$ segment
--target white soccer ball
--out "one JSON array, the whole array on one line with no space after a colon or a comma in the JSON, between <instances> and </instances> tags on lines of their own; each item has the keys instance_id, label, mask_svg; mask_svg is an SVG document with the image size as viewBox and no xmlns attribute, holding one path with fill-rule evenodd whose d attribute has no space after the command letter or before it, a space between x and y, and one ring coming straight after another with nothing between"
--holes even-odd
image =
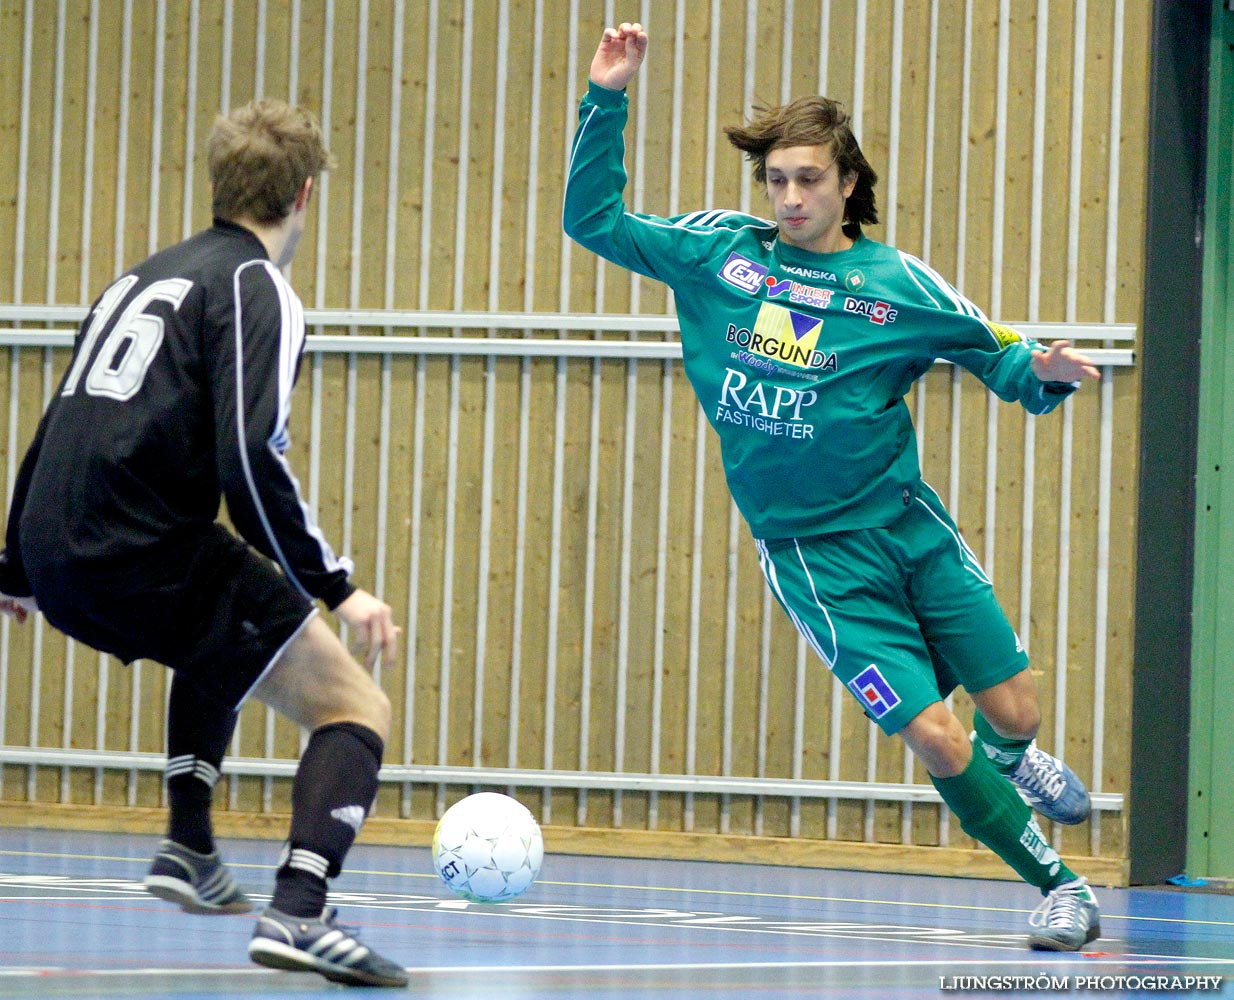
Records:
<instances>
[{"instance_id":1,"label":"white soccer ball","mask_svg":"<svg viewBox=\"0 0 1234 1000\"><path fill-rule=\"evenodd\" d=\"M447 887L458 896L473 902L498 902L513 899L525 891L538 876L543 858L543 840L538 824L528 809L511 797L499 793L481 792L466 797L449 808L438 822L433 839L434 868Z\"/></svg>"}]
</instances>

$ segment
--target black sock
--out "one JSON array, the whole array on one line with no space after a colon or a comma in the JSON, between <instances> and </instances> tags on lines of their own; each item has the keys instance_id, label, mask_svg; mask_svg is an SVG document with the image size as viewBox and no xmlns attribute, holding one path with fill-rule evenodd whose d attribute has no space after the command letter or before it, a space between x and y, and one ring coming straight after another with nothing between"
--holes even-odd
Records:
<instances>
[{"instance_id":1,"label":"black sock","mask_svg":"<svg viewBox=\"0 0 1234 1000\"><path fill-rule=\"evenodd\" d=\"M173 674L168 705L167 739L168 759L165 769L169 806L168 838L196 852L207 854L215 851L210 812L212 794L227 747L234 731L238 715L231 707L206 693L178 674Z\"/></svg>"},{"instance_id":2,"label":"black sock","mask_svg":"<svg viewBox=\"0 0 1234 1000\"><path fill-rule=\"evenodd\" d=\"M314 731L302 756L293 785L291 831L276 878L272 907L290 916L318 917L326 904L327 879L336 877L375 797L384 744L374 731L358 723L345 722L326 725Z\"/></svg>"}]
</instances>

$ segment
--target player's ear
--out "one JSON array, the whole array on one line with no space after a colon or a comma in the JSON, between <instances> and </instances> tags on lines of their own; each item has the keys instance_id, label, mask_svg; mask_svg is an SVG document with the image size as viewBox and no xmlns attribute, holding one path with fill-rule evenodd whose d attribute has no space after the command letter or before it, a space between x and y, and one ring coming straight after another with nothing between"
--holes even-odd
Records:
<instances>
[{"instance_id":1,"label":"player's ear","mask_svg":"<svg viewBox=\"0 0 1234 1000\"><path fill-rule=\"evenodd\" d=\"M308 204L313 183L313 177L308 177L297 194L295 201L295 211L304 211Z\"/></svg>"}]
</instances>

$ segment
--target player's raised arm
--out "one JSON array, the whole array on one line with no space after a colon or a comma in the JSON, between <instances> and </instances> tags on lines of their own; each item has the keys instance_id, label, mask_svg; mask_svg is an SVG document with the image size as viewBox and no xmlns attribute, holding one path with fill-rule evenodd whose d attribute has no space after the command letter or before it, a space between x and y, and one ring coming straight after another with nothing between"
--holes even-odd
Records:
<instances>
[{"instance_id":1,"label":"player's raised arm","mask_svg":"<svg viewBox=\"0 0 1234 1000\"><path fill-rule=\"evenodd\" d=\"M623 200L627 181L623 132L627 122L629 97L624 89L643 63L647 47L647 35L639 24L622 23L618 28L606 28L591 65L588 87L580 102L578 127L572 146L562 211L562 223L565 233L586 249L629 270L670 284L693 268L704 248L703 241L694 238L689 227L675 226L658 216L627 211Z\"/></svg>"},{"instance_id":2,"label":"player's raised arm","mask_svg":"<svg viewBox=\"0 0 1234 1000\"><path fill-rule=\"evenodd\" d=\"M606 28L591 64L589 77L592 82L607 89L617 91L624 90L641 66L647 50L648 35L639 23L623 23L616 28Z\"/></svg>"}]
</instances>

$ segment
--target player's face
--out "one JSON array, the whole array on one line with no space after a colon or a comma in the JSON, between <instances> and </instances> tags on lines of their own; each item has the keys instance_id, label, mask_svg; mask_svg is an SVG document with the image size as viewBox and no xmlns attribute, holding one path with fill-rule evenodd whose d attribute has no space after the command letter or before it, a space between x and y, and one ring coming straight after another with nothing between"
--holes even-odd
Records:
<instances>
[{"instance_id":1,"label":"player's face","mask_svg":"<svg viewBox=\"0 0 1234 1000\"><path fill-rule=\"evenodd\" d=\"M842 179L830 147L803 146L774 149L767 153L765 161L767 194L773 205L781 237L786 243L815 253L827 253L847 249L851 244L842 231L846 199L851 195L856 183L855 173Z\"/></svg>"}]
</instances>

